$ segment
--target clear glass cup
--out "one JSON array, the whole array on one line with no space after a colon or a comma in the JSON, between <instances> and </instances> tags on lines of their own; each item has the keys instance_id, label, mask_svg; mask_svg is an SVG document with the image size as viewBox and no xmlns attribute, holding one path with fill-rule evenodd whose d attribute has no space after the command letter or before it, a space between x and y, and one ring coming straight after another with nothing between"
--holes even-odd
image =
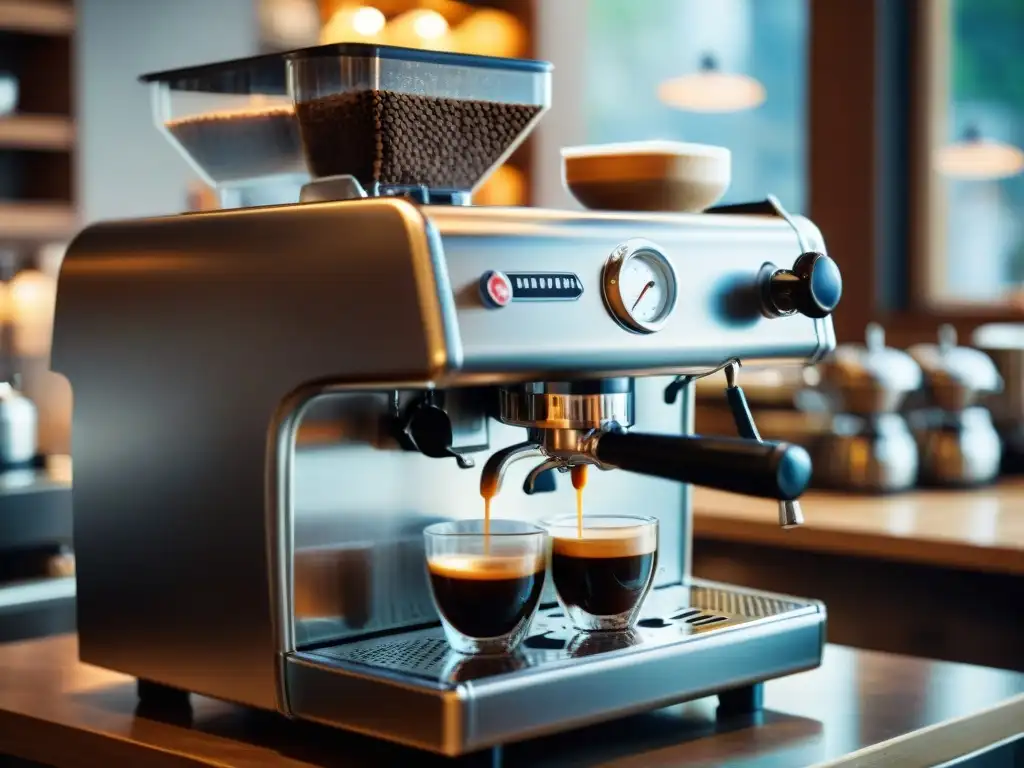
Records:
<instances>
[{"instance_id":1,"label":"clear glass cup","mask_svg":"<svg viewBox=\"0 0 1024 768\"><path fill-rule=\"evenodd\" d=\"M453 649L463 654L499 654L514 651L524 638L539 605L546 572L547 534L543 528L521 521L503 519L490 521L489 533L485 534L483 519L430 524L424 531L427 567L432 596L440 616L447 640Z\"/></svg>"},{"instance_id":2,"label":"clear glass cup","mask_svg":"<svg viewBox=\"0 0 1024 768\"><path fill-rule=\"evenodd\" d=\"M551 542L551 570L553 582L560 603L575 628L584 631L619 631L631 629L636 622L644 601L651 588L657 564L658 540L658 523L656 518L643 516L583 516L581 532L575 515L567 515L545 523Z\"/></svg>"}]
</instances>

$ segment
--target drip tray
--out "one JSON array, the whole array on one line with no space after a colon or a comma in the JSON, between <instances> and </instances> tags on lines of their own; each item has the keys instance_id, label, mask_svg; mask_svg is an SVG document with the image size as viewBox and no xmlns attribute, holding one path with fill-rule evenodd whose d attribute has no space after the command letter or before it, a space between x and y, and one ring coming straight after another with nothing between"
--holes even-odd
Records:
<instances>
[{"instance_id":1,"label":"drip tray","mask_svg":"<svg viewBox=\"0 0 1024 768\"><path fill-rule=\"evenodd\" d=\"M453 687L472 680L544 667L614 652L637 652L684 642L705 633L797 612L816 610L813 605L767 596L731 592L705 586L674 586L652 591L636 629L630 633L579 634L566 624L564 614L557 608L539 611L528 637L515 657L467 657L450 650L440 627L344 643L308 652L309 657L322 657L326 663L343 662L364 667L369 675L376 669L421 678L441 686Z\"/></svg>"},{"instance_id":2,"label":"drip tray","mask_svg":"<svg viewBox=\"0 0 1024 768\"><path fill-rule=\"evenodd\" d=\"M824 637L825 611L820 603L697 581L652 591L636 629L630 633L579 634L567 625L560 608L541 609L518 654L506 657L466 657L450 650L439 627L399 632L291 654L287 661L288 696L294 715L361 731L372 735L452 755L684 701L819 665Z\"/></svg>"}]
</instances>

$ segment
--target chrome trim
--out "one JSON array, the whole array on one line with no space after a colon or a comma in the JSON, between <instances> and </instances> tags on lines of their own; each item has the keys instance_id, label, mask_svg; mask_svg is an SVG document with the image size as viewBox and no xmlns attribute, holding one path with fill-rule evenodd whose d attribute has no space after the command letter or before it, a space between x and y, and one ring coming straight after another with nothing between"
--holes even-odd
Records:
<instances>
[{"instance_id":1,"label":"chrome trim","mask_svg":"<svg viewBox=\"0 0 1024 768\"><path fill-rule=\"evenodd\" d=\"M602 272L602 295L608 310L614 319L623 327L635 333L654 333L664 328L675 309L678 297L678 277L672 262L659 246L648 240L640 238L633 238L618 246L608 257ZM666 288L668 297L664 310L655 321L642 321L635 317L621 293L621 272L629 262L642 254L649 255L668 274L669 284Z\"/></svg>"},{"instance_id":2,"label":"chrome trim","mask_svg":"<svg viewBox=\"0 0 1024 768\"><path fill-rule=\"evenodd\" d=\"M510 465L518 461L529 458L539 458L544 456L539 446L532 442L522 442L497 451L490 456L482 469L480 484L481 496L485 498L492 497L500 493L506 471Z\"/></svg>"},{"instance_id":3,"label":"chrome trim","mask_svg":"<svg viewBox=\"0 0 1024 768\"><path fill-rule=\"evenodd\" d=\"M301 186L299 202L306 203L328 202L359 199L366 199L368 195L358 180L353 175L338 175L314 179Z\"/></svg>"},{"instance_id":4,"label":"chrome trim","mask_svg":"<svg viewBox=\"0 0 1024 768\"><path fill-rule=\"evenodd\" d=\"M543 610L534 623L533 634L562 639L561 650L524 648L520 668L490 670L450 664L440 628L404 632L292 654L287 661L289 685L299 693L294 705L300 717L451 756L672 704L819 666L824 642L825 611L818 602L695 581L685 586L669 586L652 592L643 614L650 617L693 589L706 591L711 601L681 602L698 610L667 629L638 629L633 635L573 638L551 614L559 609ZM680 630L693 615L720 617L717 622ZM751 605L764 607L747 615L730 612Z\"/></svg>"},{"instance_id":5,"label":"chrome trim","mask_svg":"<svg viewBox=\"0 0 1024 768\"><path fill-rule=\"evenodd\" d=\"M296 650L294 612L294 510L295 440L297 430L312 403L322 395L344 392L351 393L408 389L430 389L434 386L428 381L396 381L387 381L329 385L301 388L284 399L273 416L269 434L277 437L268 441L266 481L267 486L265 515L266 521L270 605L272 609L272 630L277 653L279 670L276 692L278 710L286 716L293 717L288 694L285 661L286 655Z\"/></svg>"},{"instance_id":6,"label":"chrome trim","mask_svg":"<svg viewBox=\"0 0 1024 768\"><path fill-rule=\"evenodd\" d=\"M545 429L529 429L528 434L533 441L540 445L542 452L549 457L558 459L568 466L578 463L583 463L597 465L607 469L595 456L597 442L601 434L605 434L605 430Z\"/></svg>"},{"instance_id":7,"label":"chrome trim","mask_svg":"<svg viewBox=\"0 0 1024 768\"><path fill-rule=\"evenodd\" d=\"M562 460L554 458L549 458L530 470L524 482L523 491L529 494L534 493L535 485L538 477L548 471L553 470L565 471L568 468Z\"/></svg>"},{"instance_id":8,"label":"chrome trim","mask_svg":"<svg viewBox=\"0 0 1024 768\"><path fill-rule=\"evenodd\" d=\"M617 393L586 395L547 393L529 393L517 388L502 388L499 393L499 419L505 424L536 429L588 429L604 427L612 423L625 427L632 426L635 417L633 395L629 393Z\"/></svg>"},{"instance_id":9,"label":"chrome trim","mask_svg":"<svg viewBox=\"0 0 1024 768\"><path fill-rule=\"evenodd\" d=\"M778 511L779 525L784 529L794 528L803 525L804 518L800 504L797 500L791 501L780 501L778 505Z\"/></svg>"},{"instance_id":10,"label":"chrome trim","mask_svg":"<svg viewBox=\"0 0 1024 768\"><path fill-rule=\"evenodd\" d=\"M682 489L683 497L681 507L682 522L681 553L682 571L681 576L683 581L687 582L692 576L693 549L693 485L683 484ZM681 435L695 435L695 401L696 385L695 379L685 382L681 391Z\"/></svg>"},{"instance_id":11,"label":"chrome trim","mask_svg":"<svg viewBox=\"0 0 1024 768\"><path fill-rule=\"evenodd\" d=\"M813 251L829 255L821 230L807 217L800 215L790 215L789 222L797 233L799 243L804 251ZM813 320L819 342L818 349L814 355L808 359L807 364L814 364L822 360L836 349L837 343L832 317Z\"/></svg>"}]
</instances>

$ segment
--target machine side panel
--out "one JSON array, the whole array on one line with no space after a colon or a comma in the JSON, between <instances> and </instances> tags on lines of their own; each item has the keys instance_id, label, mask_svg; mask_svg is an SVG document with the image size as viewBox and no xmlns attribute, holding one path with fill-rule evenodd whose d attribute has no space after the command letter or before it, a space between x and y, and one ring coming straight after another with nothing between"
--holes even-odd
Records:
<instances>
[{"instance_id":1,"label":"machine side panel","mask_svg":"<svg viewBox=\"0 0 1024 768\"><path fill-rule=\"evenodd\" d=\"M770 319L759 313L758 272L767 261L788 270L802 251L796 232L785 220L765 216L709 215L605 215L509 210L425 210L440 232L457 305L466 372L565 371L610 372L636 370L675 370L719 364L733 355L748 360L815 360L835 347L831 319L815 320L798 315ZM674 313L660 332L641 335L622 328L606 309L602 295L602 269L616 247L635 237L651 241L673 264L678 280L678 298ZM481 299L480 280L490 269L507 273L515 286L516 275L572 275L582 287L582 295L568 300L514 300L502 309L491 308Z\"/></svg>"},{"instance_id":2,"label":"machine side panel","mask_svg":"<svg viewBox=\"0 0 1024 768\"><path fill-rule=\"evenodd\" d=\"M88 228L70 247L59 279L52 367L70 380L74 395L73 433L75 542L77 564L80 653L84 661L183 689L266 708L275 708L279 646L270 587L281 580L270 568L265 494L268 430L281 399L306 381L356 379L372 371L383 377L426 380L442 375L457 352L443 341L455 336L437 298L448 289L437 284L424 221L414 206L391 200L242 210L103 224Z\"/></svg>"}]
</instances>

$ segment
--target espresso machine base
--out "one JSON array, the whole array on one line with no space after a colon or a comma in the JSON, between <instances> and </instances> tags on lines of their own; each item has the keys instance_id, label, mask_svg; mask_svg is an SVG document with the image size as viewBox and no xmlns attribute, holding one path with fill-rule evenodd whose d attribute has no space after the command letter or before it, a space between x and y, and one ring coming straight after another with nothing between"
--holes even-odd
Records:
<instances>
[{"instance_id":1,"label":"espresso machine base","mask_svg":"<svg viewBox=\"0 0 1024 768\"><path fill-rule=\"evenodd\" d=\"M542 608L520 653L511 657L466 657L450 650L439 627L391 633L293 653L285 659L291 710L296 717L337 726L427 750L455 756L514 741L718 693L724 710L756 706L759 682L819 666L825 633L825 607L817 602L692 580L686 584L662 587L651 594L635 632L575 635L558 606Z\"/></svg>"}]
</instances>

